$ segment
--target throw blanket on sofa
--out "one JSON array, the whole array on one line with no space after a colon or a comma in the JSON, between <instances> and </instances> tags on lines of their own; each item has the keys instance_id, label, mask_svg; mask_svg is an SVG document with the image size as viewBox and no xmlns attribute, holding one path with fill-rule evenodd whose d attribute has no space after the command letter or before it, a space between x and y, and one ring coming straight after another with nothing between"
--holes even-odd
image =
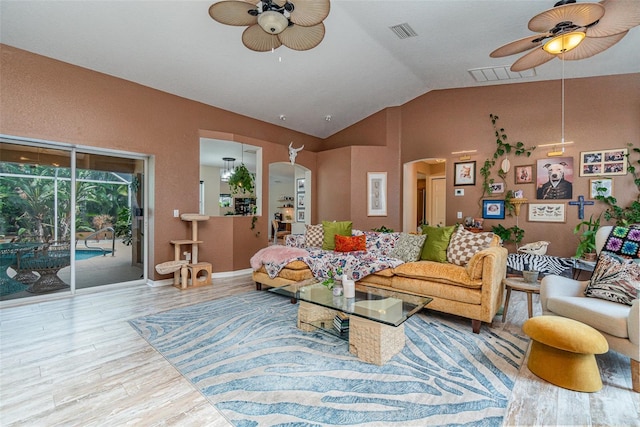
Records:
<instances>
[{"instance_id":1,"label":"throw blanket on sofa","mask_svg":"<svg viewBox=\"0 0 640 427\"><path fill-rule=\"evenodd\" d=\"M311 270L314 277L318 279L327 278L330 270L336 273L339 268L353 279L358 280L367 275L389 268L394 268L404 263L398 259L363 251L345 253L315 249L306 250L298 248L274 245L260 250L251 258L250 262L253 269L258 270L263 265L270 278L275 278L278 274L288 263L298 260L305 262Z\"/></svg>"},{"instance_id":2,"label":"throw blanket on sofa","mask_svg":"<svg viewBox=\"0 0 640 427\"><path fill-rule=\"evenodd\" d=\"M258 270L263 264L271 278L275 278L285 265L295 260L303 260L305 256L309 255L308 251L304 249L284 246L274 245L259 250L250 260L250 264L253 270Z\"/></svg>"}]
</instances>

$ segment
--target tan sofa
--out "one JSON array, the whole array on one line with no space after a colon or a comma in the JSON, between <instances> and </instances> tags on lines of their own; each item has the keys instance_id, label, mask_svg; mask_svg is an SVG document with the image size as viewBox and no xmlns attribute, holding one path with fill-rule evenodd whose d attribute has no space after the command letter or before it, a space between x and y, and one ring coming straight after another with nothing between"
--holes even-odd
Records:
<instances>
[{"instance_id":1,"label":"tan sofa","mask_svg":"<svg viewBox=\"0 0 640 427\"><path fill-rule=\"evenodd\" d=\"M499 245L499 238L495 238L493 245L474 254L466 266L430 261L419 261L405 263L395 268L386 269L362 278L356 283L382 288L395 290L430 297L434 300L428 304L428 309L471 319L473 332L479 333L482 321L490 324L503 302L503 288L502 280L506 275L507 250ZM297 260L286 265L275 278L270 278L263 266L252 273L258 291L263 285L276 286L312 278L311 270L303 261Z\"/></svg>"}]
</instances>

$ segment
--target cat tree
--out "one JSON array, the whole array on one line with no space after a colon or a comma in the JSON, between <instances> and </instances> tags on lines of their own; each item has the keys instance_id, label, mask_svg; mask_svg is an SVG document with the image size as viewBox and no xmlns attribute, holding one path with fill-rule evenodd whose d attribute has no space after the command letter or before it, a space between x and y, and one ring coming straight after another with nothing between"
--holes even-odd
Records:
<instances>
[{"instance_id":1,"label":"cat tree","mask_svg":"<svg viewBox=\"0 0 640 427\"><path fill-rule=\"evenodd\" d=\"M210 216L198 214L191 214L185 213L180 216L182 221L191 222L191 227L192 235L191 239L170 240L170 242L174 247L174 261L165 262L156 266L156 271L161 274L165 274L174 273L173 285L182 290L191 287L207 286L212 284L211 276L212 272L212 267L211 263L198 261L198 247L203 241L198 239L198 222L208 220ZM191 246L191 251L182 251L183 246ZM185 259L180 258L185 253Z\"/></svg>"}]
</instances>

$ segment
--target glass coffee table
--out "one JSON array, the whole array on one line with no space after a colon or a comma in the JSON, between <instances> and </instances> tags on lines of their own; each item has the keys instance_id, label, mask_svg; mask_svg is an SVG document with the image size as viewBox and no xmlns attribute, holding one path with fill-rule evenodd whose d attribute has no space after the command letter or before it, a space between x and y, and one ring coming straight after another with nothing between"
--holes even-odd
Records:
<instances>
[{"instance_id":1,"label":"glass coffee table","mask_svg":"<svg viewBox=\"0 0 640 427\"><path fill-rule=\"evenodd\" d=\"M432 301L432 299L411 294L362 285L356 285L355 299L342 296L334 296L331 290L314 278L304 281L268 289L268 291L289 297L292 301L299 300L297 327L304 331L313 331L319 329L344 339L348 339L350 352L366 363L382 365L402 350L405 344L404 322Z\"/></svg>"}]
</instances>

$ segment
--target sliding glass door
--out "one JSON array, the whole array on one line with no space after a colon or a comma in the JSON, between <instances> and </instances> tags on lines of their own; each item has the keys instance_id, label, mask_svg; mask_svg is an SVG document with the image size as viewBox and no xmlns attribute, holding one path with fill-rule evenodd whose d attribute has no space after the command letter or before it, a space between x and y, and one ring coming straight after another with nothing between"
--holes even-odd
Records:
<instances>
[{"instance_id":1,"label":"sliding glass door","mask_svg":"<svg viewBox=\"0 0 640 427\"><path fill-rule=\"evenodd\" d=\"M91 149L82 150L62 145L35 143L24 141L5 140L0 143L0 253L2 261L0 275L0 300L12 299L59 292L74 292L78 289L144 280L145 264L144 223L144 183L146 162L144 157L132 155L107 153Z\"/></svg>"}]
</instances>

